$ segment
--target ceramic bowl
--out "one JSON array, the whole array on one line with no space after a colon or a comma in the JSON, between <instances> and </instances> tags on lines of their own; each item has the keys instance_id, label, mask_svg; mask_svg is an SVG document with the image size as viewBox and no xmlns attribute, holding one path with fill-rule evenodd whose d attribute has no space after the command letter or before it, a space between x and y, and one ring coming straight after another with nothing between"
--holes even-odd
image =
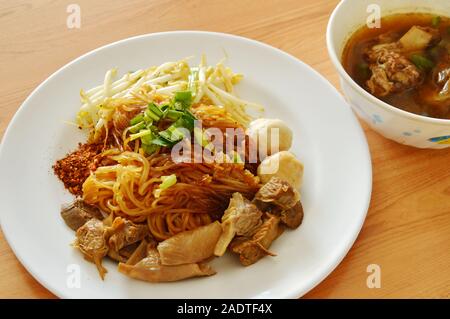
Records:
<instances>
[{"instance_id":1,"label":"ceramic bowl","mask_svg":"<svg viewBox=\"0 0 450 319\"><path fill-rule=\"evenodd\" d=\"M356 83L345 70L341 62L341 58L346 42L355 31L365 24L370 13L371 5L378 5L381 10L381 17L396 13L421 12L450 16L450 6L448 0L436 0L432 1L424 0L343 0L337 5L330 18L327 29L327 46L330 57L339 74L341 87L347 100L355 112L373 129L385 137L400 143L420 148L432 148L437 149L450 147L450 120L432 118L415 114L401 110L386 103L370 94Z\"/></svg>"}]
</instances>

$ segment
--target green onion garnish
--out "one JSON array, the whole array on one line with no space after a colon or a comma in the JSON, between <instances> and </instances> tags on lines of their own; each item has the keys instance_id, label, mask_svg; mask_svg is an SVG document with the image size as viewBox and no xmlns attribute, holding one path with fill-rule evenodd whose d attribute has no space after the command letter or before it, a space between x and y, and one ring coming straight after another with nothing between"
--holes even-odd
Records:
<instances>
[{"instance_id":1,"label":"green onion garnish","mask_svg":"<svg viewBox=\"0 0 450 319\"><path fill-rule=\"evenodd\" d=\"M161 176L161 180L162 182L159 186L160 189L163 190L164 190L176 184L177 180L177 178L175 174L171 174L173 175L165 176Z\"/></svg>"},{"instance_id":2,"label":"green onion garnish","mask_svg":"<svg viewBox=\"0 0 450 319\"><path fill-rule=\"evenodd\" d=\"M170 132L171 140L174 141L178 141L182 139L185 136L183 132L183 128L180 128L172 126L168 128L169 134Z\"/></svg>"},{"instance_id":3,"label":"green onion garnish","mask_svg":"<svg viewBox=\"0 0 450 319\"><path fill-rule=\"evenodd\" d=\"M192 99L192 92L190 91L178 91L180 92L175 92L174 97L175 101L179 101L188 104L190 104Z\"/></svg>"},{"instance_id":4,"label":"green onion garnish","mask_svg":"<svg viewBox=\"0 0 450 319\"><path fill-rule=\"evenodd\" d=\"M182 111L172 110L168 110L166 114L166 118L168 118L175 121L181 117L184 113Z\"/></svg>"},{"instance_id":5,"label":"green onion garnish","mask_svg":"<svg viewBox=\"0 0 450 319\"><path fill-rule=\"evenodd\" d=\"M143 121L143 117L144 117L142 113L141 113L137 115L132 119L130 121L130 125L133 126Z\"/></svg>"},{"instance_id":6,"label":"green onion garnish","mask_svg":"<svg viewBox=\"0 0 450 319\"><path fill-rule=\"evenodd\" d=\"M146 114L143 116L146 116L154 121L159 121L160 119L160 117L151 111L152 110L147 109L144 114Z\"/></svg>"},{"instance_id":7,"label":"green onion garnish","mask_svg":"<svg viewBox=\"0 0 450 319\"><path fill-rule=\"evenodd\" d=\"M165 112L170 106L170 104L165 104L158 107L162 110L161 111Z\"/></svg>"},{"instance_id":8,"label":"green onion garnish","mask_svg":"<svg viewBox=\"0 0 450 319\"><path fill-rule=\"evenodd\" d=\"M161 192L176 184L177 180L176 175L174 174L167 176L161 176L161 180L162 182L159 186L158 188L153 191L153 194L155 198L159 198L161 194Z\"/></svg>"},{"instance_id":9,"label":"green onion garnish","mask_svg":"<svg viewBox=\"0 0 450 319\"><path fill-rule=\"evenodd\" d=\"M175 92L174 97L173 103L173 107L178 110L184 110L189 108L192 102L192 92L190 91L178 91L180 92Z\"/></svg>"},{"instance_id":10,"label":"green onion garnish","mask_svg":"<svg viewBox=\"0 0 450 319\"><path fill-rule=\"evenodd\" d=\"M154 138L155 137L152 131L148 129L149 133L142 136L141 135L141 140L142 144L151 145Z\"/></svg>"},{"instance_id":11,"label":"green onion garnish","mask_svg":"<svg viewBox=\"0 0 450 319\"><path fill-rule=\"evenodd\" d=\"M433 68L434 66L434 65L433 61L432 61L426 57L420 54L413 54L410 58L411 61L420 69L424 71L426 71Z\"/></svg>"},{"instance_id":12,"label":"green onion garnish","mask_svg":"<svg viewBox=\"0 0 450 319\"><path fill-rule=\"evenodd\" d=\"M140 130L145 128L146 126L146 125L143 121L138 123L130 127L129 131L132 133L138 133Z\"/></svg>"},{"instance_id":13,"label":"green onion garnish","mask_svg":"<svg viewBox=\"0 0 450 319\"><path fill-rule=\"evenodd\" d=\"M157 105L153 103L149 103L148 106L148 110L149 110L160 118L163 116L163 112Z\"/></svg>"},{"instance_id":14,"label":"green onion garnish","mask_svg":"<svg viewBox=\"0 0 450 319\"><path fill-rule=\"evenodd\" d=\"M180 117L182 118L178 119L175 123L178 123L178 126L181 126L186 128L190 131L192 131L194 128L194 122L196 119L194 115L188 111L184 111L186 112Z\"/></svg>"},{"instance_id":15,"label":"green onion garnish","mask_svg":"<svg viewBox=\"0 0 450 319\"><path fill-rule=\"evenodd\" d=\"M160 146L152 144L151 145L143 144L141 145L143 146L141 146L144 151L147 155L151 155L152 154L158 150Z\"/></svg>"},{"instance_id":16,"label":"green onion garnish","mask_svg":"<svg viewBox=\"0 0 450 319\"><path fill-rule=\"evenodd\" d=\"M191 132L194 128L194 122L195 118L190 112L186 111L185 112L181 112L182 114L180 118L179 118L166 129L166 130L159 132L159 135L165 139L171 142L177 142L181 140L185 135L183 131L178 129L183 128Z\"/></svg>"},{"instance_id":17,"label":"green onion garnish","mask_svg":"<svg viewBox=\"0 0 450 319\"><path fill-rule=\"evenodd\" d=\"M434 28L437 28L439 25L441 21L441 17L439 16L434 16L432 19L431 23Z\"/></svg>"},{"instance_id":18,"label":"green onion garnish","mask_svg":"<svg viewBox=\"0 0 450 319\"><path fill-rule=\"evenodd\" d=\"M188 110L192 102L192 91L180 91L175 93L171 102L160 106L154 103L149 103L146 110L142 113L134 117L130 122L130 141L140 138L143 146L144 151L148 154L154 152L157 147L171 147L177 142L181 140L187 135L186 130L190 132L194 129L195 116L191 113ZM172 121L172 124L166 129L160 132L155 124L164 118Z\"/></svg>"},{"instance_id":19,"label":"green onion garnish","mask_svg":"<svg viewBox=\"0 0 450 319\"><path fill-rule=\"evenodd\" d=\"M176 128L171 126L167 129L163 131L159 132L160 137L161 137L165 140L169 141L172 145L182 139L184 135L179 132L176 131Z\"/></svg>"},{"instance_id":20,"label":"green onion garnish","mask_svg":"<svg viewBox=\"0 0 450 319\"><path fill-rule=\"evenodd\" d=\"M144 117L143 115L144 121L147 127L148 127L152 125L154 120L144 113Z\"/></svg>"},{"instance_id":21,"label":"green onion garnish","mask_svg":"<svg viewBox=\"0 0 450 319\"><path fill-rule=\"evenodd\" d=\"M170 147L174 145L174 143L160 136L158 136L152 140L152 144L164 147Z\"/></svg>"},{"instance_id":22,"label":"green onion garnish","mask_svg":"<svg viewBox=\"0 0 450 319\"><path fill-rule=\"evenodd\" d=\"M371 72L368 64L366 63L359 63L355 66L357 67L357 71L360 76L365 79L369 78Z\"/></svg>"},{"instance_id":23,"label":"green onion garnish","mask_svg":"<svg viewBox=\"0 0 450 319\"><path fill-rule=\"evenodd\" d=\"M147 129L143 130L141 130L137 133L133 134L130 135L130 141L132 141L139 138L143 137L147 135L152 134L151 130Z\"/></svg>"}]
</instances>

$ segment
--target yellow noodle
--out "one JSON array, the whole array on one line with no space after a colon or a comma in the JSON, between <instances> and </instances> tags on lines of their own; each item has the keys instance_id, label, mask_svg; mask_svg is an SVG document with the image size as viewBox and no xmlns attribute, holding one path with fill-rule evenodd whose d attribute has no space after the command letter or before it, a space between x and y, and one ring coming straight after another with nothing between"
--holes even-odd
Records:
<instances>
[{"instance_id":1,"label":"yellow noodle","mask_svg":"<svg viewBox=\"0 0 450 319\"><path fill-rule=\"evenodd\" d=\"M161 241L179 232L192 229L211 222L215 216L220 216L228 204L231 194L237 191L248 197L252 197L259 188L259 180L246 170L239 164L206 164L174 163L170 158L169 154L155 154L147 158L140 153L126 151L119 154L111 151L107 157L112 163L108 166L101 166L92 174L88 178L83 185L83 196L85 201L90 204L96 205L109 214L113 212L137 222L141 222L146 220L154 237ZM160 197L155 198L154 190L158 188L161 181L160 176L177 175L177 183L169 188L161 192Z\"/></svg>"}]
</instances>

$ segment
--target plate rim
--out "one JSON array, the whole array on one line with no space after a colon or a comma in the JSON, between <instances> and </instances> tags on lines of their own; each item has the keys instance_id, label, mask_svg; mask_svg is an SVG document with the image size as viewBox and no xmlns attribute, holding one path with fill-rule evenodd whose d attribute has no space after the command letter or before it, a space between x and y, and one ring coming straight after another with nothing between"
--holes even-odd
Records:
<instances>
[{"instance_id":1,"label":"plate rim","mask_svg":"<svg viewBox=\"0 0 450 319\"><path fill-rule=\"evenodd\" d=\"M24 106L30 101L39 90L61 72L70 67L79 61L102 50L131 41L147 38L169 35L208 35L218 37L222 37L251 43L269 50L274 51L295 63L300 65L315 74L325 86L327 86L332 94L344 104L348 106L348 104L335 86L330 83L323 75L308 64L288 53L276 47L257 40L234 34L218 32L197 30L179 30L175 31L167 31L141 34L108 43L87 52L81 55L62 66L50 75L33 90L20 105L9 122L0 143L0 162L3 156L5 142L11 133L11 129L20 114L24 110ZM372 182L373 178L372 169L372 161L367 138L354 112L351 110L351 119L355 124L358 136L362 143L362 147L361 152L365 154L366 160L364 161L367 183L364 187L368 189L364 201L363 213L359 215L359 220L355 221L355 228L353 231L353 235L348 237L346 241L342 243L343 248L335 258L333 263L329 265L322 271L307 285L299 287L294 284L281 296L276 298L292 299L301 297L315 287L329 276L343 260L353 246L360 233L367 215L372 195ZM6 230L2 221L2 216L0 213L0 227L8 244L15 256L26 270L44 287L59 298L66 299L71 298L70 294L67 294L62 290L41 278L39 274L33 269L32 265L27 263L11 239L11 234Z\"/></svg>"}]
</instances>

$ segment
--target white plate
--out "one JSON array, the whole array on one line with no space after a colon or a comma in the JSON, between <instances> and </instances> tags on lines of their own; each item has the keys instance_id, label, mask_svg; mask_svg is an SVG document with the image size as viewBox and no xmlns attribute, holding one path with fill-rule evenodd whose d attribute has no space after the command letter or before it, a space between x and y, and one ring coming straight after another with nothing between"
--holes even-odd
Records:
<instances>
[{"instance_id":1,"label":"white plate","mask_svg":"<svg viewBox=\"0 0 450 319\"><path fill-rule=\"evenodd\" d=\"M47 79L27 98L14 117L6 131L0 151L0 187L1 223L4 234L19 260L38 281L58 296L68 298L292 298L303 295L326 277L338 264L349 250L357 236L365 218L371 194L371 162L366 139L353 113L332 85L311 68L293 57L277 49L255 41L225 34L201 32L167 32L140 36L120 41L95 50L66 65ZM64 190L61 182L53 175L51 167L55 160L61 158L85 138L81 131L63 122L73 119L79 107L79 90L101 83L106 70L117 66L122 73L192 55L199 57L203 52L207 55L209 63L214 63L228 55L227 65L246 76L238 88L240 95L248 100L259 102L267 107L267 116L285 120L294 131L293 152L304 162L305 170L302 198L305 212L304 222L297 230L285 232L270 248L279 255L273 258L267 257L249 267L242 267L233 255L214 260L213 265L218 273L213 277L197 278L174 283L153 284L130 279L117 272L113 262L104 263L109 271L104 282L100 280L94 265L85 261L79 252L69 246L75 235L64 223L60 216L60 205L71 200L71 196ZM80 288L71 287L66 284L78 264L80 271Z\"/></svg>"}]
</instances>

